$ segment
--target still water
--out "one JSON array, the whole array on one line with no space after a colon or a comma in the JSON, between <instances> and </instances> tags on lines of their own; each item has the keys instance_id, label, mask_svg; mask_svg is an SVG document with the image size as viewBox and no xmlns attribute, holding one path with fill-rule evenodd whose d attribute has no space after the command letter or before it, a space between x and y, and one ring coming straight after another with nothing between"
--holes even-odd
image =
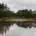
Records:
<instances>
[{"instance_id":1,"label":"still water","mask_svg":"<svg viewBox=\"0 0 36 36\"><path fill-rule=\"evenodd\" d=\"M4 32L3 34L0 34L0 36L36 36L36 28L33 27L31 28L28 27L28 28L23 28L16 25L16 23L14 23L14 25L10 25L7 31L6 31L6 33ZM4 31L5 31L5 30Z\"/></svg>"}]
</instances>

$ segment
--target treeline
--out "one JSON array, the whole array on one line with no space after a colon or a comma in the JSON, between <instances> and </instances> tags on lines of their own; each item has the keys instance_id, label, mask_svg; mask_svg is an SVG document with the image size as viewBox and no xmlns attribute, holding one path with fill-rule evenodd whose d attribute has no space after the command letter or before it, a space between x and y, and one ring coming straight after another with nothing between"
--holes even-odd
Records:
<instances>
[{"instance_id":1,"label":"treeline","mask_svg":"<svg viewBox=\"0 0 36 36\"><path fill-rule=\"evenodd\" d=\"M10 11L8 7L6 6L8 5L0 4L0 18L5 17L19 17L28 18L32 18L36 17L36 13L35 15L31 9L29 10L27 9L23 10L25 9L21 10L18 10L17 13L14 13L14 11ZM32 13L33 13L33 14L32 15Z\"/></svg>"}]
</instances>

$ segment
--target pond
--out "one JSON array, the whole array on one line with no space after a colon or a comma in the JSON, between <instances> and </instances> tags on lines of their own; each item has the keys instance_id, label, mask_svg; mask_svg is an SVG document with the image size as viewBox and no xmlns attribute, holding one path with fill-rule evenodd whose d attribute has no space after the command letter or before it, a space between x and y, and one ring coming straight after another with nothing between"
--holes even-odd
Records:
<instances>
[{"instance_id":1,"label":"pond","mask_svg":"<svg viewBox=\"0 0 36 36\"><path fill-rule=\"evenodd\" d=\"M0 25L0 36L36 36L36 27L34 27L32 26L32 28L27 27L27 28L21 27L17 25L17 23L13 23L13 25L12 25L12 22L11 25L7 23L5 24L5 23L4 24L3 23ZM3 24L3 25L2 25ZM8 24L8 25L7 24ZM2 28L1 28L2 27Z\"/></svg>"}]
</instances>

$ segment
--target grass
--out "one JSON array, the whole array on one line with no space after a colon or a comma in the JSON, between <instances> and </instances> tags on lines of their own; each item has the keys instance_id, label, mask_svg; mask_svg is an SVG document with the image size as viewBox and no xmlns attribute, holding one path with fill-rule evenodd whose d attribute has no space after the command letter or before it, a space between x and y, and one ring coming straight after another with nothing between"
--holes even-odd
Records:
<instances>
[{"instance_id":1,"label":"grass","mask_svg":"<svg viewBox=\"0 0 36 36\"><path fill-rule=\"evenodd\" d=\"M9 19L6 21L34 21L31 19Z\"/></svg>"}]
</instances>

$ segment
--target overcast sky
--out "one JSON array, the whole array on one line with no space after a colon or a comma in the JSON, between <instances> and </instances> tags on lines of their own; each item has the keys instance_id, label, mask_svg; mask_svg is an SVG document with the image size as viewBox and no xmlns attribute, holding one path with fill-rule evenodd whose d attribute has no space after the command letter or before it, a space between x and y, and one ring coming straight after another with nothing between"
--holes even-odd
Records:
<instances>
[{"instance_id":1,"label":"overcast sky","mask_svg":"<svg viewBox=\"0 0 36 36\"><path fill-rule=\"evenodd\" d=\"M0 2L2 2L6 4L7 4L10 9L11 10L16 11L20 9L25 9L25 8L29 9L36 10L36 0L0 0Z\"/></svg>"}]
</instances>

